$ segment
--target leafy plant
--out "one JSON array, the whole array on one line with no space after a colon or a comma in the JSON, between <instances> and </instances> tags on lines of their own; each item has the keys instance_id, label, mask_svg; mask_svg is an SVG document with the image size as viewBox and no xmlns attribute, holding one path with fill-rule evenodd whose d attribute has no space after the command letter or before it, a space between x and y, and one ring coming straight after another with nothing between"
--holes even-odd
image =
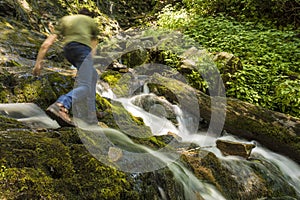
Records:
<instances>
[{"instance_id":1,"label":"leafy plant","mask_svg":"<svg viewBox=\"0 0 300 200\"><path fill-rule=\"evenodd\" d=\"M189 24L189 14L187 10L186 9L182 9L176 10L176 8L171 6L172 5L167 5L160 13L158 17L159 18L158 23L159 26L170 29L180 29L180 28Z\"/></svg>"},{"instance_id":2,"label":"leafy plant","mask_svg":"<svg viewBox=\"0 0 300 200\"><path fill-rule=\"evenodd\" d=\"M299 84L296 80L300 78L300 40L298 31L287 27L283 30L276 29L271 22L269 23L253 21L253 18L247 20L247 16L245 14L243 21L239 21L235 18L222 15L223 11L216 11L219 15L211 16L206 16L211 8L207 5L218 3L219 8L223 8L222 4L228 9L234 9L236 8L226 6L239 2L245 4L244 10L259 9L250 6L250 1L237 1L215 0L210 2L203 0L184 0L187 6L179 9L168 7L160 14L158 24L161 28L168 28L181 31L196 41L210 52L226 52L231 53L240 58L244 68L234 74L230 74L230 79L226 84L227 90L225 95L233 97L274 110L291 114L300 117L299 104L297 104L299 97L297 87L300 88ZM205 86L201 82L197 73L194 72L187 76L192 80L193 87L204 90ZM180 19L184 23L178 23L178 16L185 17L185 19ZM290 91L288 96L282 97L286 91ZM189 13L186 15L181 15L178 13Z\"/></svg>"},{"instance_id":3,"label":"leafy plant","mask_svg":"<svg viewBox=\"0 0 300 200\"><path fill-rule=\"evenodd\" d=\"M282 112L288 113L294 115L299 116L300 110L300 80L285 80L285 81L279 84L275 89L276 96L274 100L278 106L278 109Z\"/></svg>"},{"instance_id":4,"label":"leafy plant","mask_svg":"<svg viewBox=\"0 0 300 200\"><path fill-rule=\"evenodd\" d=\"M277 27L281 26L285 27L291 25L295 27L299 27L300 23L300 16L299 12L300 0L259 0L261 1L253 0L183 0L188 9L192 10L198 14L208 16L213 16L224 15L232 17L239 21L258 21L276 25Z\"/></svg>"}]
</instances>

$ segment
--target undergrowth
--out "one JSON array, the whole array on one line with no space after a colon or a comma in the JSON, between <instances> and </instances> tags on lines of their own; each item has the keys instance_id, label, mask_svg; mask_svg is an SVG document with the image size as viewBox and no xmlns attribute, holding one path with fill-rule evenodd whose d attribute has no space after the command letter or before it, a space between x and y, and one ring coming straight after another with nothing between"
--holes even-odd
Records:
<instances>
[{"instance_id":1,"label":"undergrowth","mask_svg":"<svg viewBox=\"0 0 300 200\"><path fill-rule=\"evenodd\" d=\"M274 24L250 20L239 21L235 18L221 14L213 16L201 15L197 7L175 7L167 6L159 15L157 23L159 27L175 30L179 30L191 37L210 52L229 52L240 58L242 62L243 69L231 75L230 82L225 83L227 96L237 98L266 108L300 117L300 44L299 29L287 26L278 30Z\"/></svg>"}]
</instances>

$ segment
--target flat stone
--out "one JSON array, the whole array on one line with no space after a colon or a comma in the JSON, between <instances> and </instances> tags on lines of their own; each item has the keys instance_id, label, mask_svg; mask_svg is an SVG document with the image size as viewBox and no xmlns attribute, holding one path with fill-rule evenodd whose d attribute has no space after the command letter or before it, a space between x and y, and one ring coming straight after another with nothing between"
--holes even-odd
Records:
<instances>
[{"instance_id":1,"label":"flat stone","mask_svg":"<svg viewBox=\"0 0 300 200\"><path fill-rule=\"evenodd\" d=\"M228 156L230 155L235 156L239 156L248 159L250 156L252 149L256 147L256 144L237 142L225 140L217 140L216 142L217 148L221 151L223 155Z\"/></svg>"}]
</instances>

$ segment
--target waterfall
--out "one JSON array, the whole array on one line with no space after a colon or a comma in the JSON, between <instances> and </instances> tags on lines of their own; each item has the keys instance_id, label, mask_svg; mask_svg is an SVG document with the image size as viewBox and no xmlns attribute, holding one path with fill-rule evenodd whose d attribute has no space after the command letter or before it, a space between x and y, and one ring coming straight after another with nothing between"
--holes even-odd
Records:
<instances>
[{"instance_id":1,"label":"waterfall","mask_svg":"<svg viewBox=\"0 0 300 200\"><path fill-rule=\"evenodd\" d=\"M103 163L109 163L101 156L106 153L109 155L112 148L115 150L122 148L119 152L122 152L121 160L115 159L115 167L118 166L122 170L127 172L136 173L140 170L146 171L150 171L156 167L160 168L167 167L171 170L174 175L175 180L183 185L184 191L184 198L187 200L200 200L204 198L206 200L225 200L221 193L212 185L204 182L196 178L195 175L180 163L174 160L174 153L159 151L155 151L145 146L135 143L125 134L115 129L94 127L86 126L84 130L83 126L79 129L82 130L79 134L84 144L92 155ZM162 188L158 188L163 197L164 192ZM105 137L109 138L110 142L105 142ZM143 164L145 169L140 169ZM109 151L105 150L109 147ZM110 156L114 158L114 155Z\"/></svg>"},{"instance_id":2,"label":"waterfall","mask_svg":"<svg viewBox=\"0 0 300 200\"><path fill-rule=\"evenodd\" d=\"M194 200L201 199L200 197L204 198L206 200L225 200L225 198L218 191L215 187L207 183L202 182L198 179L196 178L194 174L181 164L180 163L176 161L169 165L168 164L169 169L173 172L175 179L183 184L185 194L184 195L186 200ZM149 149L147 149L151 154L156 156L156 157L162 161L167 162L165 161L173 162L168 157L163 154L157 152Z\"/></svg>"},{"instance_id":3,"label":"waterfall","mask_svg":"<svg viewBox=\"0 0 300 200\"><path fill-rule=\"evenodd\" d=\"M267 163L263 170L259 169L261 173L268 172L266 181L274 182L277 178L279 180L274 187L281 187L280 190L284 195L285 186L279 184L283 181L293 187L300 198L300 166L288 158L270 151L259 144L252 151L254 161L242 159L234 156L223 156L214 144L217 138L209 137L206 133L198 132L192 132L193 128L193 119L177 106L171 104L165 100L161 101L164 105L173 110L176 117L176 125L167 118L164 112L158 112L162 107L155 105L153 109L148 112L131 102L136 101L141 97L155 98L155 95L149 93L149 90L145 84L142 93L126 98L117 98L109 87L105 83L97 86L98 91L102 96L121 103L125 109L135 116L140 117L144 120L145 124L150 127L151 131L157 135L164 135L171 132L179 136L183 142L197 144L206 151L212 152L227 169L233 171L237 179L243 181L243 179L252 181L253 170L251 166L255 168ZM203 199L208 200L219 200L226 199L217 188L213 185L196 177L197 176L179 161L180 152L174 152L165 148L156 151L133 141L125 134L117 130L108 128L100 128L97 126L89 126L82 132L78 129L79 134L86 147L93 156L103 163L110 165L112 160L114 167L118 166L120 170L134 174L137 172L148 172L167 167L173 174L174 179L183 186L184 192L184 199L191 200ZM3 115L17 119L27 124L31 127L49 127L56 128L58 124L53 124L52 122L41 109L34 104L0 104L0 111ZM218 138L233 141L247 143L249 142L228 134ZM166 197L167 192L162 187L156 186L162 198ZM275 169L276 174L272 174L273 171L266 171L269 167ZM108 157L104 155L108 155L110 161L104 160Z\"/></svg>"},{"instance_id":4,"label":"waterfall","mask_svg":"<svg viewBox=\"0 0 300 200\"><path fill-rule=\"evenodd\" d=\"M105 89L102 86L100 93L105 94L110 94L109 98L113 99L115 101L121 102L125 109L133 115L137 117L141 117L146 125L150 127L153 134L158 135L164 135L170 132L174 133L182 138L182 142L188 142L197 144L202 148L215 154L220 160L224 160L229 167L238 170L242 167L248 168L251 170L247 165L247 161L238 157L230 156L223 156L220 151L216 147L215 142L217 138L208 136L207 134L199 132L193 132L191 128L193 121L178 106L173 105L174 113L176 114L177 124L176 126L164 116L160 116L150 112L145 111L144 109L132 103L136 99L144 95L149 94L149 89L145 83L142 93L128 98L116 98L113 93L109 88ZM225 199L221 194L214 186L197 179L193 173L166 153L158 151L154 151L144 146L140 147L149 153L161 162L165 163L173 173L176 180L182 183L184 187L185 193L184 195L186 199L199 199L199 194L200 197L208 200ZM287 158L278 154L272 152L265 148L264 148L257 144L257 146L251 153L257 155L280 170L283 175L285 180L293 187L300 197L300 167L298 164ZM217 139L224 139L232 141L236 141L249 143L249 141L242 140L228 134ZM160 188L157 188L164 197L165 192ZM246 172L249 169L245 169Z\"/></svg>"},{"instance_id":5,"label":"waterfall","mask_svg":"<svg viewBox=\"0 0 300 200\"><path fill-rule=\"evenodd\" d=\"M261 155L265 158L273 163L277 166L278 166L285 176L289 181L289 182L295 189L299 196L300 194L300 167L298 164L291 160L283 156L270 151L269 150L262 147L257 147L259 148L254 149L253 153L257 153Z\"/></svg>"},{"instance_id":6,"label":"waterfall","mask_svg":"<svg viewBox=\"0 0 300 200\"><path fill-rule=\"evenodd\" d=\"M164 163L160 166L166 166L173 172L175 180L183 185L184 191L184 195L185 199L190 200L198 200L203 198L206 200L221 200L225 199L219 191L212 185L208 183L205 183L196 178L195 175L180 163L176 161L176 157L171 153L162 151L155 151L142 145L138 145L131 141L127 143L132 147L134 146L140 148L151 154L155 159L155 161L148 157L146 158L146 162L150 163L160 165L159 163ZM116 98L112 91L107 87L102 85L98 85L98 93L116 101L121 102L125 109L133 115L137 117L141 117L146 125L150 127L151 131L157 135L165 135L170 132L180 135L180 132L187 134L187 128L184 124L180 123L177 127L163 116L158 116L150 112L146 112L141 108L133 104L132 102L136 96L129 98ZM143 87L143 93L138 96L149 94L149 89L146 84ZM174 111L177 112L179 119L182 112L177 106L174 106ZM162 197L166 195L162 188L158 188L162 196ZM119 138L125 137L123 133L118 132ZM106 131L103 129L106 135L110 135L111 130ZM125 141L129 141L128 137ZM130 156L136 156L131 154Z\"/></svg>"},{"instance_id":7,"label":"waterfall","mask_svg":"<svg viewBox=\"0 0 300 200\"><path fill-rule=\"evenodd\" d=\"M165 135L169 132L179 134L178 129L168 120L164 117L160 117L151 113L145 111L139 107L132 104L132 99L120 98L121 99L117 99L117 101L121 102L126 110L127 110L134 115L134 116L143 118L144 123L148 126L149 126L153 134L154 132L155 134L156 135Z\"/></svg>"}]
</instances>

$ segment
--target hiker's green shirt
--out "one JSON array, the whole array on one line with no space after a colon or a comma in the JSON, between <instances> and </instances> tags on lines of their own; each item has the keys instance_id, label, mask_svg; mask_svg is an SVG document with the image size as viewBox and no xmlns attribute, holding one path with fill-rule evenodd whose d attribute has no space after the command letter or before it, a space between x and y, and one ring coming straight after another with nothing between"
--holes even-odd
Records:
<instances>
[{"instance_id":1,"label":"hiker's green shirt","mask_svg":"<svg viewBox=\"0 0 300 200\"><path fill-rule=\"evenodd\" d=\"M88 46L92 48L91 45L91 40L97 38L98 32L97 24L95 23L94 19L88 16L80 14L75 15L65 16L59 21L58 27L57 25L56 29L56 33L59 37L62 36L64 45L65 45L71 42L78 42Z\"/></svg>"}]
</instances>

